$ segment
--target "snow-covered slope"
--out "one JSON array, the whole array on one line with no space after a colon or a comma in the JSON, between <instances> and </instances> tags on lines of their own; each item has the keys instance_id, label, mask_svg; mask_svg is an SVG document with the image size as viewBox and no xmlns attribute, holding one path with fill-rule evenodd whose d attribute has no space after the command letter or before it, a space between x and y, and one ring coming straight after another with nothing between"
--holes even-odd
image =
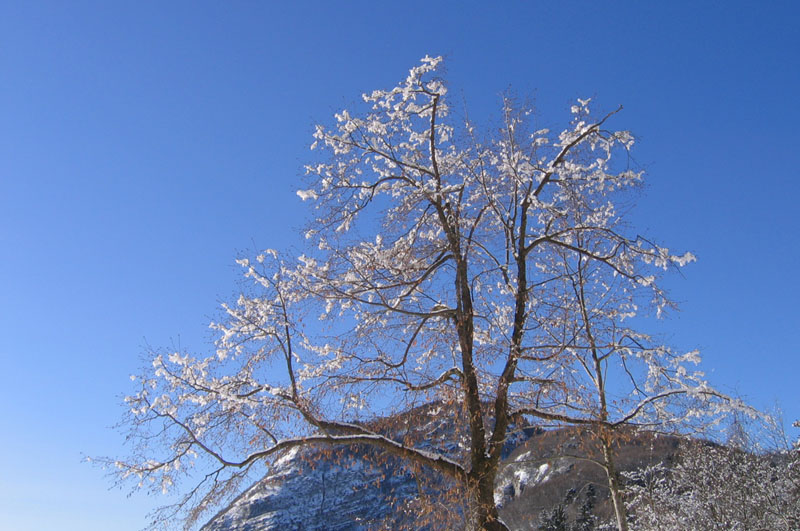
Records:
<instances>
[{"instance_id":1,"label":"snow-covered slope","mask_svg":"<svg viewBox=\"0 0 800 531\"><path fill-rule=\"evenodd\" d=\"M419 508L413 505L422 491L429 501L448 488L427 470L411 470L397 459L388 458L368 448L308 448L294 451L279 460L268 475L253 485L203 527L204 531L310 530L425 529L460 528L458 499L432 500L439 508L435 525L427 525L419 519ZM586 455L581 433L576 430L541 431L528 428L513 430L507 445L505 458L498 477L495 496L501 507L501 516L512 529L532 529L542 511L562 501L565 493L571 490L578 492L590 482L602 486L605 482L602 470L584 461L561 457L565 455ZM439 406L429 405L396 417L389 424L392 435L414 441L421 448L446 448L451 457L458 458L464 442L449 421L450 415L440 415ZM622 469L632 469L650 462L668 460L677 445L676 439L639 436L628 441L621 450L620 465ZM603 518L610 516L602 487L598 493L596 512Z\"/></svg>"}]
</instances>

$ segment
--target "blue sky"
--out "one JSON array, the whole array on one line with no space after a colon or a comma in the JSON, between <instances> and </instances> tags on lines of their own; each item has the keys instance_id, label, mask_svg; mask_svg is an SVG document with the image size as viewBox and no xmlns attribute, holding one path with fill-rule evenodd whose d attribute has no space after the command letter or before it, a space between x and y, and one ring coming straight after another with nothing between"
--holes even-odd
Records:
<instances>
[{"instance_id":1,"label":"blue sky","mask_svg":"<svg viewBox=\"0 0 800 531\"><path fill-rule=\"evenodd\" d=\"M123 437L110 428L121 415L120 401L147 345L203 349L210 337L207 327L219 304L236 294L236 257L266 246L285 249L301 243L295 232L308 212L295 195L313 127L369 89L392 87L423 55L446 55L450 91L467 103L472 119L486 120L499 108L499 94L510 87L520 96L531 96L547 122L564 125L573 99L591 95L602 109L625 105L613 126L632 130L640 140L634 156L648 171L648 189L634 214L638 229L672 247L693 251L700 260L668 283L682 310L663 325L672 345L701 349L710 381L764 409L780 403L788 420L800 418L798 330L798 185L800 5L795 3L685 2L425 2L5 2L0 5L0 420L0 529L135 530L147 523L143 515L163 500L112 488L101 472L81 462L81 456L121 454Z\"/></svg>"}]
</instances>

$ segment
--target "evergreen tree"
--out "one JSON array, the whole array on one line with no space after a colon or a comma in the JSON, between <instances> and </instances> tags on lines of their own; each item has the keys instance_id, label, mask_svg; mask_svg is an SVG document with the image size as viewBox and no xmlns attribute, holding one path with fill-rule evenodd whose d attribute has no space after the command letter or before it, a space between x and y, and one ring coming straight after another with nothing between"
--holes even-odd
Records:
<instances>
[{"instance_id":1,"label":"evergreen tree","mask_svg":"<svg viewBox=\"0 0 800 531\"><path fill-rule=\"evenodd\" d=\"M566 514L565 507L561 502L548 514L547 511L543 511L540 524L537 531L569 531Z\"/></svg>"},{"instance_id":2,"label":"evergreen tree","mask_svg":"<svg viewBox=\"0 0 800 531\"><path fill-rule=\"evenodd\" d=\"M580 512L573 527L573 531L592 531L595 526L595 517L593 513L596 500L596 492L593 485L589 484L586 490L585 500L580 509Z\"/></svg>"}]
</instances>

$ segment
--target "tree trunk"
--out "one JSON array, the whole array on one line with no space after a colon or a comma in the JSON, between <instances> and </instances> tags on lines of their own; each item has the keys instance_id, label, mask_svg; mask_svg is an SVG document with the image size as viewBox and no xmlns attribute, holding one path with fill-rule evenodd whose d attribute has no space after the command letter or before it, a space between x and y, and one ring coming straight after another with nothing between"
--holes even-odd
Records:
<instances>
[{"instance_id":1,"label":"tree trunk","mask_svg":"<svg viewBox=\"0 0 800 531\"><path fill-rule=\"evenodd\" d=\"M508 531L507 527L499 518L499 514L494 501L494 493L493 480L490 485L488 480L482 480L471 490L470 497L471 497L469 509L470 514L466 515L467 525L468 531Z\"/></svg>"},{"instance_id":2,"label":"tree trunk","mask_svg":"<svg viewBox=\"0 0 800 531\"><path fill-rule=\"evenodd\" d=\"M606 468L608 483L617 522L618 531L628 531L627 514L622 495L622 490L618 473L615 466L613 451L611 444L611 437L604 433L601 437L603 451L604 463Z\"/></svg>"}]
</instances>

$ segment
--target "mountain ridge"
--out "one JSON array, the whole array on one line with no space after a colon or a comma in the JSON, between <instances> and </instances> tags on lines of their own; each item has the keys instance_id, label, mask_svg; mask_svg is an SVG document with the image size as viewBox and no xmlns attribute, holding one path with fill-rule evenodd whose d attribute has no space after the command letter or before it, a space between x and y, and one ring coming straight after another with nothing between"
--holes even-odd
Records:
<instances>
[{"instance_id":1,"label":"mountain ridge","mask_svg":"<svg viewBox=\"0 0 800 531\"><path fill-rule=\"evenodd\" d=\"M357 531L371 529L437 529L463 520L465 508L453 486L435 474L410 466L399 459L363 445L348 447L318 447L296 448L275 461L268 474L255 482L205 524L200 531L244 531L288 529ZM496 484L495 495L503 519L511 529L532 529L541 512L561 503L566 493L575 491L575 503L590 483L597 494L593 505L596 519L606 520L612 517L604 471L590 461L597 456L585 429L565 428L547 430L531 426L516 426L510 430ZM444 449L450 458L460 459L466 439L450 415L441 415L442 404L432 402L393 416L374 420L371 427L422 449ZM673 459L680 443L677 437L649 434L630 434L619 446L619 465L622 472ZM566 507L567 512L576 514L577 507Z\"/></svg>"}]
</instances>

